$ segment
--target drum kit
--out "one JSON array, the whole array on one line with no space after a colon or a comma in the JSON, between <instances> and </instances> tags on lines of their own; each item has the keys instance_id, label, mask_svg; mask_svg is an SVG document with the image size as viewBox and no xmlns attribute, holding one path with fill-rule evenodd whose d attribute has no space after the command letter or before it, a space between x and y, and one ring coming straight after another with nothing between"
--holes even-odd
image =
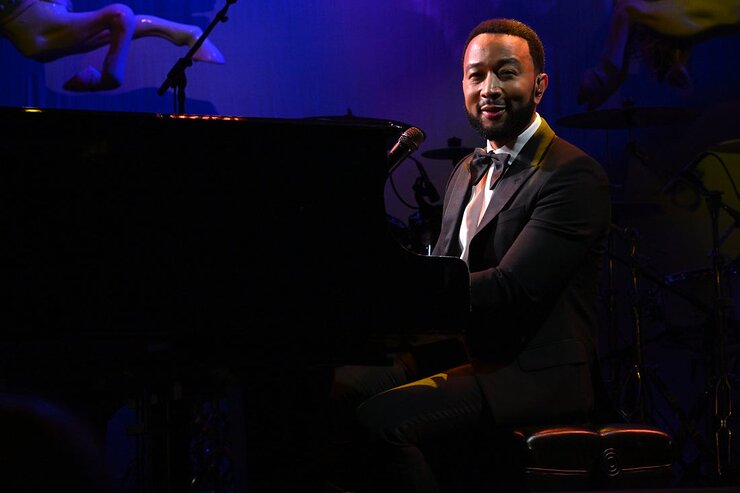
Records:
<instances>
[{"instance_id":1,"label":"drum kit","mask_svg":"<svg viewBox=\"0 0 740 493\"><path fill-rule=\"evenodd\" d=\"M632 337L630 351L631 364L623 376L612 375L613 381L621 384L616 393L617 409L629 420L648 421L646 405L654 402L649 393L656 389L679 422L681 431L692 430L694 421L688 417L675 395L653 368L645 365L643 350L646 315L646 293L641 284L646 280L658 291L667 293L702 314L704 322L698 328L707 330L706 387L700 394L700 400L711 399L705 402L708 416L705 437L698 433L688 434L695 444L713 463L715 472L723 479L727 474L731 460L731 432L728 420L731 414L732 392L728 346L729 326L738 327L738 321L732 318L732 296L729 289L731 277L737 275L739 255L729 260L719 252L723 242L735 228L740 227L740 213L722 199L722 193L709 188L695 168L705 155L720 153L740 153L740 139L721 142L687 164L660 190L664 194L679 182L692 189L698 198L703 198L707 206L711 232L710 258L712 264L706 268L665 276L653 275L639 256L640 236L634 228L612 224L608 260L609 294L613 295L613 269L615 260L628 267L631 292L630 305ZM629 133L628 150L632 141L631 129L662 126L693 120L701 114L692 108L672 107L634 107L629 100L622 107L592 111L563 117L558 122L561 126L588 129L626 129ZM629 216L628 209L644 216L646 211L637 204L614 201L613 219ZM615 349L614 341L616 328L613 297L609 297L608 309L610 349ZM685 289L689 284L680 285L687 279L702 279L708 295L701 298L695 289ZM614 247L614 236L626 244L628 253L627 259L619 258ZM722 235L719 230L719 213L723 211L730 220L730 225ZM666 334L671 329L664 327Z\"/></svg>"}]
</instances>

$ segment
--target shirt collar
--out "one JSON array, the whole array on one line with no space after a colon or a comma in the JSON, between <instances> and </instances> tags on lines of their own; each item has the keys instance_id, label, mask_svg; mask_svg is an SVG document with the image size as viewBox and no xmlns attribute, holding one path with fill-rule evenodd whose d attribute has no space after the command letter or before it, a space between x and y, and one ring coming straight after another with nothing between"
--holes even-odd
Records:
<instances>
[{"instance_id":1,"label":"shirt collar","mask_svg":"<svg viewBox=\"0 0 740 493\"><path fill-rule=\"evenodd\" d=\"M511 156L509 160L510 163L514 161L521 150L528 141L534 134L538 128L542 120L539 113L535 113L535 119L517 138L512 147L504 146L498 149L493 149L491 143L487 141L487 150L497 153L507 153Z\"/></svg>"}]
</instances>

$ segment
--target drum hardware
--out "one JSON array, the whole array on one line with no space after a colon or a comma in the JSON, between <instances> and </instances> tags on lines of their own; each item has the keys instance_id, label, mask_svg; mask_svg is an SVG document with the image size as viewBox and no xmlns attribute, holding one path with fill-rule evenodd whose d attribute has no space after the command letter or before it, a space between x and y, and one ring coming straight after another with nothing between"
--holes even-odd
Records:
<instances>
[{"instance_id":1,"label":"drum hardware","mask_svg":"<svg viewBox=\"0 0 740 493\"><path fill-rule=\"evenodd\" d=\"M700 115L700 111L691 108L679 107L635 107L631 99L627 98L620 107L589 111L571 115L560 118L557 123L565 127L591 129L623 129L642 128L674 124L679 121L685 121L694 119Z\"/></svg>"},{"instance_id":2,"label":"drum hardware","mask_svg":"<svg viewBox=\"0 0 740 493\"><path fill-rule=\"evenodd\" d=\"M688 281L700 279L710 279L713 275L713 269L709 268L702 268L700 269L695 269L668 274L664 276L664 282L669 285L679 284ZM740 273L740 255L726 265L725 275L735 276Z\"/></svg>"},{"instance_id":3,"label":"drum hardware","mask_svg":"<svg viewBox=\"0 0 740 493\"><path fill-rule=\"evenodd\" d=\"M663 192L671 190L678 181L682 182L690 186L705 200L710 218L712 238L710 256L712 261L711 272L713 280L714 302L712 309L712 318L715 366L711 384L713 395L712 415L715 428L713 432L715 446L716 472L721 482L727 480L729 470L732 433L727 423L732 413L731 406L732 389L727 367L727 336L726 329L732 302L727 292L726 274L728 269L724 258L720 252L720 246L733 230L740 226L740 213L722 201L722 192L715 190L709 190L695 171L697 164L707 155L713 155L713 152L706 152L691 161L673 178L662 188ZM723 209L733 220L731 226L721 235L719 229L719 214ZM716 146L725 149L735 149L735 143Z\"/></svg>"},{"instance_id":4,"label":"drum hardware","mask_svg":"<svg viewBox=\"0 0 740 493\"><path fill-rule=\"evenodd\" d=\"M430 159L449 160L452 162L453 166L461 159L475 150L473 148L463 147L461 145L462 143L460 138L452 137L447 140L448 147L444 148L434 149L422 152L422 156Z\"/></svg>"},{"instance_id":5,"label":"drum hardware","mask_svg":"<svg viewBox=\"0 0 740 493\"><path fill-rule=\"evenodd\" d=\"M725 141L721 142L711 147L710 151L714 153L740 153L740 139L732 139Z\"/></svg>"},{"instance_id":6,"label":"drum hardware","mask_svg":"<svg viewBox=\"0 0 740 493\"><path fill-rule=\"evenodd\" d=\"M717 472L720 479L724 479L730 465L731 431L728 427L728 420L731 414L731 396L732 390L727 369L726 326L728 314L731 307L731 300L726 293L723 259L718 249L721 243L718 225L719 210L723 208L732 214L736 226L740 224L740 214L727 206L721 200L720 192L707 190L702 183L701 192L705 197L709 211L712 228L712 262L713 276L715 280L715 312L713 318L716 338L717 364L715 379L714 404L714 416L717 427L715 431L715 442L717 453Z\"/></svg>"},{"instance_id":7,"label":"drum hardware","mask_svg":"<svg viewBox=\"0 0 740 493\"><path fill-rule=\"evenodd\" d=\"M633 333L633 361L618 390L618 403L617 410L627 422L638 421L646 424L648 417L646 403L649 398L649 384L655 387L675 414L682 430L681 435L690 438L710 458L713 453L712 448L699 432L693 420L687 415L674 395L653 369L646 366L644 361L642 328L644 301L641 285L642 279L647 279L659 286L671 291L708 313L711 309L706 304L690 295L666 283L663 279L644 268L638 257L639 233L633 228L610 224L608 280L610 286L609 309L609 344L613 349L616 344L615 306L613 294L613 274L614 260L630 268L630 279L632 294L632 304L631 309ZM629 258L625 258L615 253L614 244L615 234L629 245Z\"/></svg>"},{"instance_id":8,"label":"drum hardware","mask_svg":"<svg viewBox=\"0 0 740 493\"><path fill-rule=\"evenodd\" d=\"M417 210L409 216L409 230L414 252L424 255L430 256L435 243L441 227L442 209L441 198L420 161L409 155L410 160L414 162L419 173L412 187L417 205Z\"/></svg>"},{"instance_id":9,"label":"drum hardware","mask_svg":"<svg viewBox=\"0 0 740 493\"><path fill-rule=\"evenodd\" d=\"M643 380L646 375L643 353L642 316L643 298L641 293L640 278L642 271L640 263L637 259L638 243L638 234L636 230L628 227L622 228L612 225L612 229L617 231L629 243L629 260L625 263L630 269L630 276L632 295L631 316L632 314L634 361L622 385L618 410L628 422L633 421L636 417L639 422L645 423L647 419L645 407L646 393L646 387ZM634 387L632 409L626 409L626 392L631 383Z\"/></svg>"},{"instance_id":10,"label":"drum hardware","mask_svg":"<svg viewBox=\"0 0 740 493\"><path fill-rule=\"evenodd\" d=\"M644 167L649 167L650 156L638 146L633 137L633 130L637 128L644 128L675 124L679 122L692 120L700 116L701 112L692 108L680 107L637 107L631 98L624 98L620 107L596 110L569 115L558 119L557 123L565 127L573 128L610 130L615 129L627 129L627 138L625 149L627 155L637 160ZM627 167L622 170L621 184L611 186L619 192L623 192L622 185L626 180Z\"/></svg>"}]
</instances>

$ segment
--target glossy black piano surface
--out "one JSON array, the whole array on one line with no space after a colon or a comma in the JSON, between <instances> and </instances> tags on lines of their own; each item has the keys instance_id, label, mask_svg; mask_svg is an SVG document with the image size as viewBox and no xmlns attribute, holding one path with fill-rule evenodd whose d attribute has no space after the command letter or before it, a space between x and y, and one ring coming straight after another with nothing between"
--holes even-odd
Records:
<instances>
[{"instance_id":1,"label":"glossy black piano surface","mask_svg":"<svg viewBox=\"0 0 740 493\"><path fill-rule=\"evenodd\" d=\"M205 347L217 343L251 358L284 357L284 350L300 359L343 358L343 350L383 334L458 333L465 327L468 303L467 267L459 259L426 257L404 250L390 233L384 202L387 152L407 125L392 121L344 118L274 119L2 108L2 244L6 308L1 314L4 337L30 338L66 334L176 341Z\"/></svg>"}]
</instances>

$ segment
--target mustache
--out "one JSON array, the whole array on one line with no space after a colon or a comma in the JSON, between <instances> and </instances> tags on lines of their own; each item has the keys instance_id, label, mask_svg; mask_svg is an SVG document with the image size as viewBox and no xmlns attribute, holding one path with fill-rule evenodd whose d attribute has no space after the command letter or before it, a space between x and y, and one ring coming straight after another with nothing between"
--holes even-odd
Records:
<instances>
[{"instance_id":1,"label":"mustache","mask_svg":"<svg viewBox=\"0 0 740 493\"><path fill-rule=\"evenodd\" d=\"M504 100L500 100L486 99L487 100L483 100L479 101L478 106L479 109L488 106L492 106L504 108L506 107L506 103Z\"/></svg>"}]
</instances>

